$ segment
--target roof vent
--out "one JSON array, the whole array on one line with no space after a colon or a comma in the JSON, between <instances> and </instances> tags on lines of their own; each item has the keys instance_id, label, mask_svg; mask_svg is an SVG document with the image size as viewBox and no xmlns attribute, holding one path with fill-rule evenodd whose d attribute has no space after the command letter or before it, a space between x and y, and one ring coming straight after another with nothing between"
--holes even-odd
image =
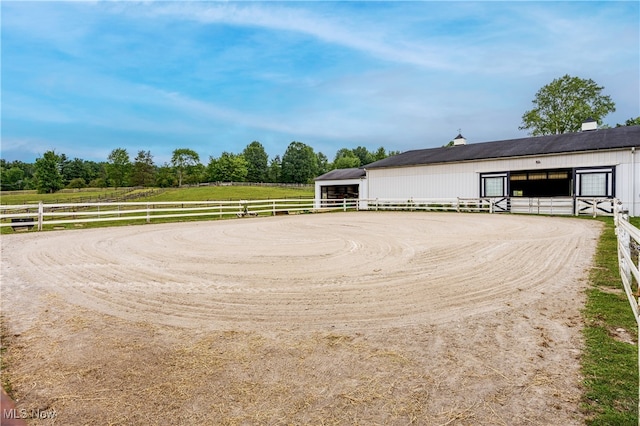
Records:
<instances>
[{"instance_id":1,"label":"roof vent","mask_svg":"<svg viewBox=\"0 0 640 426\"><path fill-rule=\"evenodd\" d=\"M581 131L588 131L597 130L598 126L598 125L597 121L592 118L588 118L583 122L581 127Z\"/></svg>"},{"instance_id":2,"label":"roof vent","mask_svg":"<svg viewBox=\"0 0 640 426\"><path fill-rule=\"evenodd\" d=\"M459 133L453 141L453 145L455 146L462 145L466 145L466 138L465 138L460 134Z\"/></svg>"}]
</instances>

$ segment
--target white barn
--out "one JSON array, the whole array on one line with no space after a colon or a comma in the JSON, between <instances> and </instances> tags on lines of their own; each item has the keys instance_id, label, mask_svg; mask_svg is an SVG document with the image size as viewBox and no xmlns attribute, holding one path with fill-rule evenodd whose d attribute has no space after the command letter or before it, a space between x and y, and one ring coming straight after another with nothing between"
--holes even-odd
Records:
<instances>
[{"instance_id":1,"label":"white barn","mask_svg":"<svg viewBox=\"0 0 640 426\"><path fill-rule=\"evenodd\" d=\"M366 171L362 168L348 168L346 169L335 169L315 179L315 208L319 208L333 201L348 199L359 199L364 200L368 198L366 179Z\"/></svg>"},{"instance_id":2,"label":"white barn","mask_svg":"<svg viewBox=\"0 0 640 426\"><path fill-rule=\"evenodd\" d=\"M606 199L618 198L633 217L640 215L640 161L636 152L640 145L640 126L626 126L609 129L589 130L573 133L469 144L460 134L455 140L453 146L409 151L366 165L363 169L367 179L359 178L360 200L391 199L491 198L502 203L504 210L518 212L524 206L530 206L533 200L563 200L570 204L569 213L574 212L576 200L582 197ZM324 190L328 198L326 174L316 179L316 199L320 198ZM341 185L348 185L347 180L342 180Z\"/></svg>"}]
</instances>

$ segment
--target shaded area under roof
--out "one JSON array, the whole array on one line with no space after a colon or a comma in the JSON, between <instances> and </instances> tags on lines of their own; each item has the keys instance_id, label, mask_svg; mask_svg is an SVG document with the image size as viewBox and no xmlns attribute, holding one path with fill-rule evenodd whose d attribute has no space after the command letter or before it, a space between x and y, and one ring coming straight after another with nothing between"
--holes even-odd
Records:
<instances>
[{"instance_id":1,"label":"shaded area under roof","mask_svg":"<svg viewBox=\"0 0 640 426\"><path fill-rule=\"evenodd\" d=\"M328 172L320 176L315 179L316 181L321 180L336 180L355 179L362 178L366 176L366 171L361 168L346 168L344 169L335 169Z\"/></svg>"},{"instance_id":2,"label":"shaded area under roof","mask_svg":"<svg viewBox=\"0 0 640 426\"><path fill-rule=\"evenodd\" d=\"M620 149L634 147L640 147L640 126L624 126L615 128L581 132L542 136L454 146L416 150L409 151L368 164L363 168L368 169L466 161L538 155L567 153L585 151L594 151L612 149Z\"/></svg>"}]
</instances>

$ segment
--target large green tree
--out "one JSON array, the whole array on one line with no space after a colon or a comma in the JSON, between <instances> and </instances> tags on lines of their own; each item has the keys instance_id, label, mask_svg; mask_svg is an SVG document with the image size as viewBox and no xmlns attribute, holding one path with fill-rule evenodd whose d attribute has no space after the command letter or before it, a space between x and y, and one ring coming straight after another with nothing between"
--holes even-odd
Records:
<instances>
[{"instance_id":1,"label":"large green tree","mask_svg":"<svg viewBox=\"0 0 640 426\"><path fill-rule=\"evenodd\" d=\"M610 97L602 94L603 87L598 85L592 80L565 75L540 88L532 102L534 106L531 110L525 112L522 117L522 124L518 129L523 130L528 130L530 134L534 136L575 132L580 131L582 122L589 118L597 121L598 125L602 125L602 119L609 113L615 111L615 105Z\"/></svg>"},{"instance_id":2,"label":"large green tree","mask_svg":"<svg viewBox=\"0 0 640 426\"><path fill-rule=\"evenodd\" d=\"M24 186L24 171L18 167L14 167L9 168L5 167L1 167L0 176L1 190L9 191L14 190L22 190Z\"/></svg>"},{"instance_id":3,"label":"large green tree","mask_svg":"<svg viewBox=\"0 0 640 426\"><path fill-rule=\"evenodd\" d=\"M374 161L382 160L383 159L387 157L387 154L385 148L381 146L381 147L378 148L374 154L373 152Z\"/></svg>"},{"instance_id":4,"label":"large green tree","mask_svg":"<svg viewBox=\"0 0 640 426\"><path fill-rule=\"evenodd\" d=\"M351 149L341 148L336 153L333 163L333 167L336 169L355 168L361 166L361 161Z\"/></svg>"},{"instance_id":5,"label":"large green tree","mask_svg":"<svg viewBox=\"0 0 640 426\"><path fill-rule=\"evenodd\" d=\"M360 158L360 165L362 166L366 165L375 161L375 156L373 153L369 152L367 148L362 146L357 147L352 150L356 157Z\"/></svg>"},{"instance_id":6,"label":"large green tree","mask_svg":"<svg viewBox=\"0 0 640 426\"><path fill-rule=\"evenodd\" d=\"M268 177L268 182L277 183L281 181L282 173L282 163L281 158L278 154L269 162Z\"/></svg>"},{"instance_id":7,"label":"large green tree","mask_svg":"<svg viewBox=\"0 0 640 426\"><path fill-rule=\"evenodd\" d=\"M155 175L155 185L162 188L173 187L176 183L176 178L174 172L174 168L169 165L168 163L164 163L163 165L157 168Z\"/></svg>"},{"instance_id":8,"label":"large green tree","mask_svg":"<svg viewBox=\"0 0 640 426\"><path fill-rule=\"evenodd\" d=\"M282 159L282 182L287 183L309 183L317 176L318 170L317 157L312 147L301 142L293 141L289 145Z\"/></svg>"},{"instance_id":9,"label":"large green tree","mask_svg":"<svg viewBox=\"0 0 640 426\"><path fill-rule=\"evenodd\" d=\"M155 180L155 166L153 161L153 157L149 151L140 150L135 158L131 175L131 183L135 186L152 186Z\"/></svg>"},{"instance_id":10,"label":"large green tree","mask_svg":"<svg viewBox=\"0 0 640 426\"><path fill-rule=\"evenodd\" d=\"M196 166L200 163L199 155L193 150L186 148L181 148L173 151L171 161L171 166L175 169L178 180L178 186L182 185L186 174L199 170Z\"/></svg>"},{"instance_id":11,"label":"large green tree","mask_svg":"<svg viewBox=\"0 0 640 426\"><path fill-rule=\"evenodd\" d=\"M321 152L316 153L318 169L317 172L318 176L326 173L332 169L332 165L329 162L327 156L323 153Z\"/></svg>"},{"instance_id":12,"label":"large green tree","mask_svg":"<svg viewBox=\"0 0 640 426\"><path fill-rule=\"evenodd\" d=\"M0 159L0 189L5 190L18 190L33 189L34 164L26 163L16 160L17 161L8 162L4 159Z\"/></svg>"},{"instance_id":13,"label":"large green tree","mask_svg":"<svg viewBox=\"0 0 640 426\"><path fill-rule=\"evenodd\" d=\"M242 155L246 161L247 172L246 181L251 182L266 182L268 174L268 156L262 144L257 141L253 141L243 150Z\"/></svg>"},{"instance_id":14,"label":"large green tree","mask_svg":"<svg viewBox=\"0 0 640 426\"><path fill-rule=\"evenodd\" d=\"M90 162L77 158L77 157L72 160L68 160L65 155L62 162L62 173L64 182L68 184L72 181L77 181L82 180L85 184L87 184L100 175L92 169Z\"/></svg>"},{"instance_id":15,"label":"large green tree","mask_svg":"<svg viewBox=\"0 0 640 426\"><path fill-rule=\"evenodd\" d=\"M207 169L208 180L212 182L243 182L246 180L248 172L248 163L244 158L242 154L234 154L226 152L223 152L219 159L211 157Z\"/></svg>"},{"instance_id":16,"label":"large green tree","mask_svg":"<svg viewBox=\"0 0 640 426\"><path fill-rule=\"evenodd\" d=\"M128 183L128 181L131 169L131 162L127 150L123 148L116 148L109 154L106 167L107 175L111 184L112 185L117 188L124 186Z\"/></svg>"},{"instance_id":17,"label":"large green tree","mask_svg":"<svg viewBox=\"0 0 640 426\"><path fill-rule=\"evenodd\" d=\"M64 187L61 171L61 157L53 151L46 151L41 158L36 159L35 166L35 173L36 187L39 193L52 193L56 192Z\"/></svg>"}]
</instances>

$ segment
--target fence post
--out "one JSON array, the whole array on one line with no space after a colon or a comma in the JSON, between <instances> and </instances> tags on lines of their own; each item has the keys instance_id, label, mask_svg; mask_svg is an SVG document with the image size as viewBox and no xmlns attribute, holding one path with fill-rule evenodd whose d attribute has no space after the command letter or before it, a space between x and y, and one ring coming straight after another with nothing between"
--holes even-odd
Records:
<instances>
[{"instance_id":1,"label":"fence post","mask_svg":"<svg viewBox=\"0 0 640 426\"><path fill-rule=\"evenodd\" d=\"M42 231L43 223L43 213L44 208L43 203L42 201L39 201L38 212L38 231Z\"/></svg>"},{"instance_id":2,"label":"fence post","mask_svg":"<svg viewBox=\"0 0 640 426\"><path fill-rule=\"evenodd\" d=\"M148 203L146 206L146 223L150 223L150 208Z\"/></svg>"}]
</instances>

